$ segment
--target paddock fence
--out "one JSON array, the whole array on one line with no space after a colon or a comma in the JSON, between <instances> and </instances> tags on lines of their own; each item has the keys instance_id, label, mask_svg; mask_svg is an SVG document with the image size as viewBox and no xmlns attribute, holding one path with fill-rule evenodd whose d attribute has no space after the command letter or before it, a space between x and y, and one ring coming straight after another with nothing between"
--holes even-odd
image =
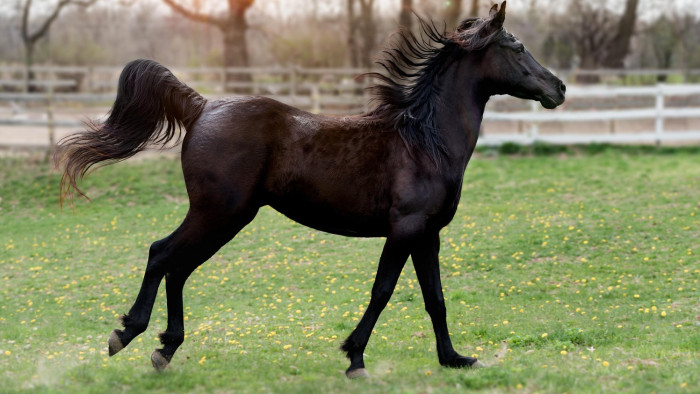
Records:
<instances>
[{"instance_id":1,"label":"paddock fence","mask_svg":"<svg viewBox=\"0 0 700 394\"><path fill-rule=\"evenodd\" d=\"M700 82L700 70L574 70L557 73L569 85L566 104L554 110L545 110L537 103L497 95L490 101L484 115L484 125L479 141L481 145L497 145L509 142L528 144L539 142L554 144L601 143L700 144ZM0 66L0 147L17 146L44 148L56 141L55 129L78 129L86 114L96 117L103 116L115 98L117 81L122 67L34 67L35 78L29 83L25 68L21 66ZM356 114L367 110L371 104L367 89L373 82L370 77L356 77L369 70L358 69L302 68L298 67L204 68L173 69L173 73L209 99L235 95L263 95L315 113L336 114ZM25 143L21 141L22 132L28 135L42 132L44 136ZM577 84L578 79L596 79L596 85ZM3 135L13 135L9 142L3 141Z\"/></svg>"}]
</instances>

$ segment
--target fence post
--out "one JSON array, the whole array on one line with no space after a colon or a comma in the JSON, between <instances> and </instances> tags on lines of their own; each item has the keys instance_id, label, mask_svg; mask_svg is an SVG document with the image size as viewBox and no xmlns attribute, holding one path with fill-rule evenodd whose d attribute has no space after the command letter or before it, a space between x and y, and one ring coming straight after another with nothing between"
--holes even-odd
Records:
<instances>
[{"instance_id":1,"label":"fence post","mask_svg":"<svg viewBox=\"0 0 700 394\"><path fill-rule=\"evenodd\" d=\"M311 113L317 114L321 112L321 95L320 90L318 84L314 83L312 88L311 97L311 104L312 106Z\"/></svg>"},{"instance_id":2,"label":"fence post","mask_svg":"<svg viewBox=\"0 0 700 394\"><path fill-rule=\"evenodd\" d=\"M28 93L31 91L30 90L29 86L31 81L30 81L29 77L31 70L25 66L25 67L22 68L23 83L22 92L24 93Z\"/></svg>"},{"instance_id":3,"label":"fence post","mask_svg":"<svg viewBox=\"0 0 700 394\"><path fill-rule=\"evenodd\" d=\"M227 74L228 76L227 70L227 66L223 65L220 71L220 77L221 81L222 91L224 94L228 92L227 81Z\"/></svg>"},{"instance_id":4,"label":"fence post","mask_svg":"<svg viewBox=\"0 0 700 394\"><path fill-rule=\"evenodd\" d=\"M289 68L290 93L290 95L293 103L296 103L297 97L296 98L297 92L297 66L293 65L290 65Z\"/></svg>"},{"instance_id":5,"label":"fence post","mask_svg":"<svg viewBox=\"0 0 700 394\"><path fill-rule=\"evenodd\" d=\"M531 122L530 135L532 143L536 142L538 138L539 130L539 125L536 120ZM539 108L539 102L535 101L530 101L531 112L533 113L533 114L538 112Z\"/></svg>"},{"instance_id":6,"label":"fence post","mask_svg":"<svg viewBox=\"0 0 700 394\"><path fill-rule=\"evenodd\" d=\"M259 78L255 78L255 76L258 72L257 69L253 69L247 66L246 71L250 77L250 79L253 85L253 94L257 96L258 95L260 95L261 89L260 84L260 80ZM259 73L263 74L262 72ZM245 77L242 78L245 79Z\"/></svg>"},{"instance_id":7,"label":"fence post","mask_svg":"<svg viewBox=\"0 0 700 394\"><path fill-rule=\"evenodd\" d=\"M86 93L92 93L96 91L95 86L96 84L94 78L94 67L92 66L88 66L85 76L85 83L83 87L82 86L82 91Z\"/></svg>"},{"instance_id":8,"label":"fence post","mask_svg":"<svg viewBox=\"0 0 700 394\"><path fill-rule=\"evenodd\" d=\"M655 125L656 145L659 146L661 145L664 131L664 119L663 115L665 96L664 97L665 89L664 90L665 84L658 84L658 89L656 95L656 114Z\"/></svg>"},{"instance_id":9,"label":"fence post","mask_svg":"<svg viewBox=\"0 0 700 394\"><path fill-rule=\"evenodd\" d=\"M47 95L46 94L47 104L46 110L47 112L47 118L48 140L49 146L44 159L48 162L55 148L56 142L55 132L54 111L53 105L54 101L54 88L55 74L53 68L53 62L49 62L48 82Z\"/></svg>"}]
</instances>

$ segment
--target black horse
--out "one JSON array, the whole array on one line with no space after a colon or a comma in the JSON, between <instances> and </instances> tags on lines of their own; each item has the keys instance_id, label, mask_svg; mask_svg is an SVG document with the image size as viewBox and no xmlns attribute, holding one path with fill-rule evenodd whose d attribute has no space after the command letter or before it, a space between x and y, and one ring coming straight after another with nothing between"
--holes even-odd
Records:
<instances>
[{"instance_id":1,"label":"black horse","mask_svg":"<svg viewBox=\"0 0 700 394\"><path fill-rule=\"evenodd\" d=\"M458 206L465 169L476 144L485 106L491 95L504 94L537 101L550 110L564 102L565 85L534 60L517 38L503 30L506 3L492 7L489 18L467 18L454 32L440 33L434 24L421 21L421 35L401 32L381 63L388 73L372 75L381 81L374 88L375 109L361 116L333 117L315 115L263 97L230 98L210 102L176 79L165 67L147 59L129 62L120 77L117 97L108 119L103 124L92 124L87 131L67 137L60 144L56 160L66 165L61 185L62 197L75 191L83 195L76 183L93 165L125 160L152 144L164 144L176 137L181 126L186 130L180 159L191 206L181 226L170 235L152 244L140 292L128 314L122 317L124 329L112 331L108 341L110 356L116 354L147 328L159 284L166 278L168 325L160 337L163 348L154 351L151 358L156 370L165 368L184 339L182 290L189 275L254 219L260 207L268 205L299 223L327 232L353 237L386 237L369 303L363 318L341 347L350 360L347 377L367 376L362 355L376 321L390 298L407 258L411 256L435 334L440 365L457 368L479 366L477 359L458 355L449 338L439 270L439 231L451 221Z\"/></svg>"}]
</instances>

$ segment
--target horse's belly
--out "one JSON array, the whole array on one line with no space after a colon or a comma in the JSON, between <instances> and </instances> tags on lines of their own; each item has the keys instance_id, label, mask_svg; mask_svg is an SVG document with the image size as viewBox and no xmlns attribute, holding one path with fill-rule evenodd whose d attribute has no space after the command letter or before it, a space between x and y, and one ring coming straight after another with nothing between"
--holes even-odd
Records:
<instances>
[{"instance_id":1,"label":"horse's belly","mask_svg":"<svg viewBox=\"0 0 700 394\"><path fill-rule=\"evenodd\" d=\"M288 195L283 198L273 199L269 205L276 210L291 219L306 226L322 231L345 236L364 237L378 237L387 236L389 230L388 207L370 206L364 204L324 201L320 201L315 198L303 198Z\"/></svg>"}]
</instances>

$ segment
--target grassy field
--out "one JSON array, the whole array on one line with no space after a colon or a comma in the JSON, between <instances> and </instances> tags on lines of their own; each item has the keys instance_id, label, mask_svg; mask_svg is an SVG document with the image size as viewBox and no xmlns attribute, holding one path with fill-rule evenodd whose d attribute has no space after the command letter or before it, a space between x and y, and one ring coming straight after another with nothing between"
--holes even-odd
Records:
<instances>
[{"instance_id":1,"label":"grassy field","mask_svg":"<svg viewBox=\"0 0 700 394\"><path fill-rule=\"evenodd\" d=\"M27 158L0 158L0 391L131 392L417 392L475 390L491 392L698 392L700 388L700 291L700 154L681 152L675 154L607 152L561 156L492 156L484 154L474 159L467 171L461 205L453 223L442 232L441 265L450 330L458 352L477 356L490 367L472 371L442 369L437 362L434 337L412 266L407 264L388 308L380 318L365 354L370 380L348 381L343 373L348 363L338 348L367 306L382 240L341 238L303 228L270 209L263 209L252 224L191 276L185 288L186 341L165 373L153 372L149 357L166 322L165 292L162 285L148 331L112 359L106 355L106 338L137 294L150 243L169 234L186 214L187 201L178 161L172 158L137 160L98 170L83 185L94 202L79 201L61 210L57 202L57 174L38 162Z\"/></svg>"}]
</instances>

